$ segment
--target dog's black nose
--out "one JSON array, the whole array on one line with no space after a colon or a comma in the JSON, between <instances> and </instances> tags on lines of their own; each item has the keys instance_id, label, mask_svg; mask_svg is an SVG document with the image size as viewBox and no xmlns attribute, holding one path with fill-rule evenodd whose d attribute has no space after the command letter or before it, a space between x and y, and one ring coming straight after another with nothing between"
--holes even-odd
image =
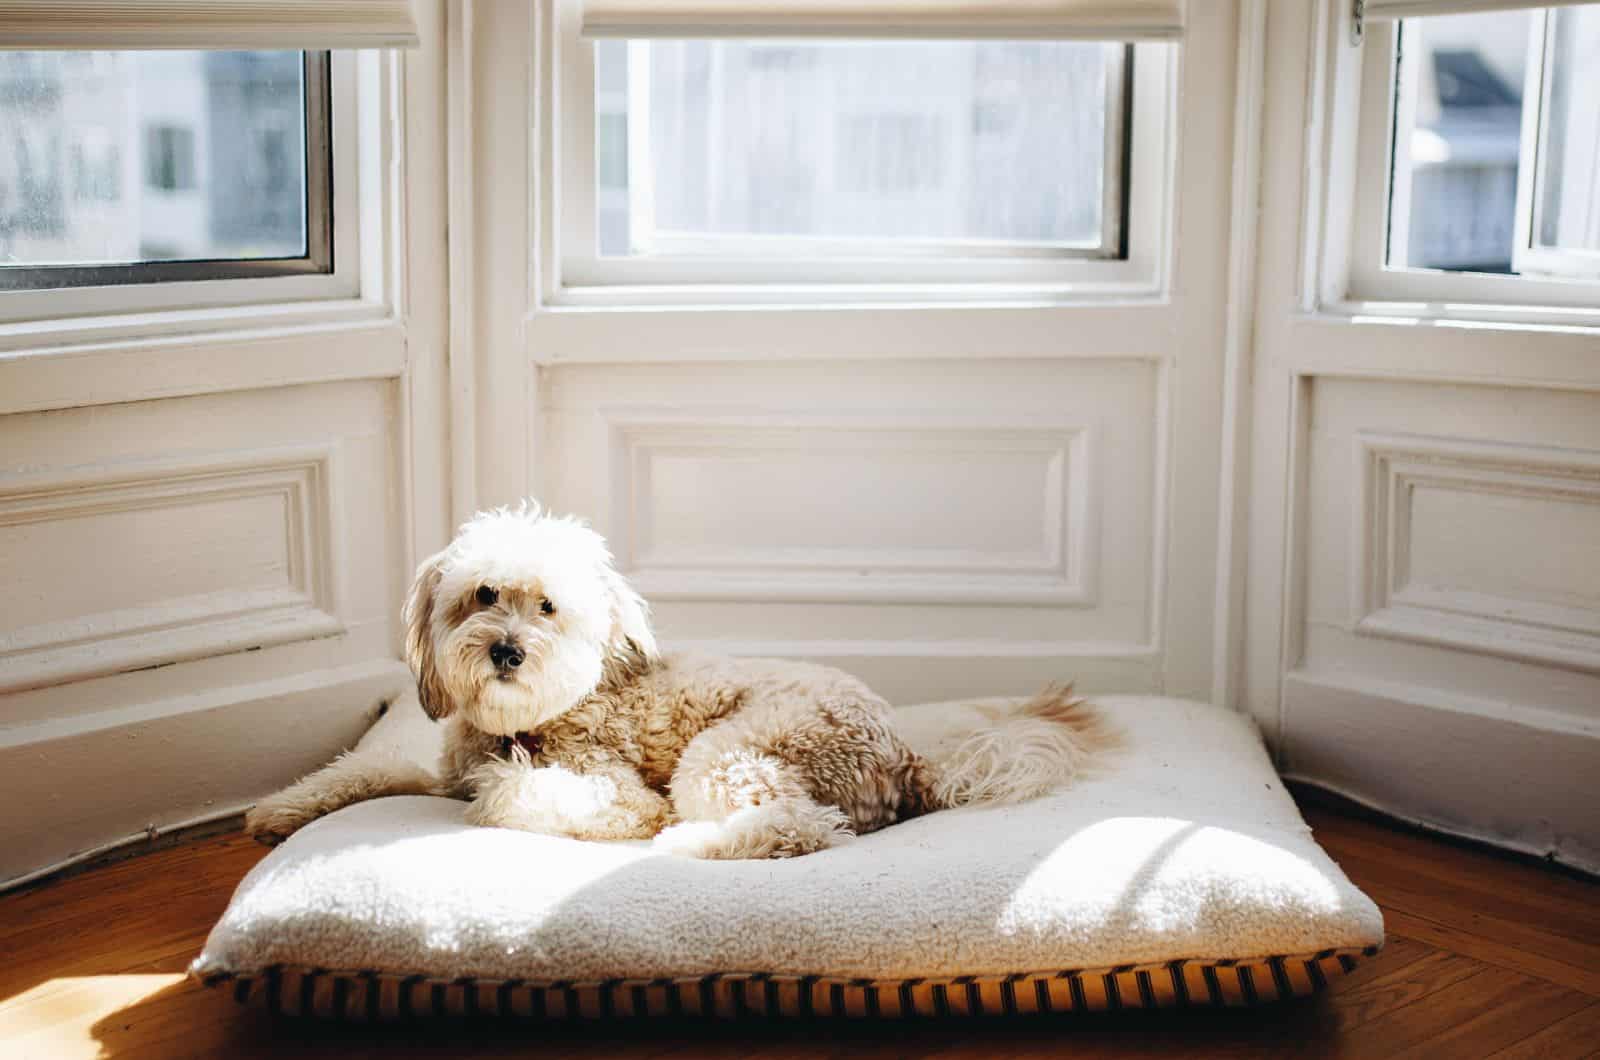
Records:
<instances>
[{"instance_id":1,"label":"dog's black nose","mask_svg":"<svg viewBox=\"0 0 1600 1060\"><path fill-rule=\"evenodd\" d=\"M502 641L494 644L489 648L489 654L492 662L498 667L505 669L513 669L521 665L524 660L524 652L514 644Z\"/></svg>"}]
</instances>

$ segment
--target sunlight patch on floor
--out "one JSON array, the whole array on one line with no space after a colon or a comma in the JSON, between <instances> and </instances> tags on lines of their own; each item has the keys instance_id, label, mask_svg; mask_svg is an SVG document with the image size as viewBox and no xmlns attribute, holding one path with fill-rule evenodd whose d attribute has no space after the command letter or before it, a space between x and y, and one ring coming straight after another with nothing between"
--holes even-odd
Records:
<instances>
[{"instance_id":1,"label":"sunlight patch on floor","mask_svg":"<svg viewBox=\"0 0 1600 1060\"><path fill-rule=\"evenodd\" d=\"M102 1055L102 1046L91 1029L101 1018L135 1004L185 980L183 972L152 974L101 975L52 978L0 1002L0 1041L5 1043L3 1051L7 1057L69 1057Z\"/></svg>"}]
</instances>

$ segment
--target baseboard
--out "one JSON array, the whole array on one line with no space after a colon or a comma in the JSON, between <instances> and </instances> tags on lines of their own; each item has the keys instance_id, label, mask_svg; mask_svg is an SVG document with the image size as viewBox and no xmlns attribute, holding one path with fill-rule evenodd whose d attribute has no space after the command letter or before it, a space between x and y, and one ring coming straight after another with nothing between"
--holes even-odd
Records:
<instances>
[{"instance_id":1,"label":"baseboard","mask_svg":"<svg viewBox=\"0 0 1600 1060\"><path fill-rule=\"evenodd\" d=\"M209 693L198 706L192 697L142 707L129 718L62 731L45 728L12 730L0 752L0 776L5 776L5 799L0 801L0 891L148 837L234 815L261 796L322 765L357 740L374 719L379 703L401 693L412 684L407 668L397 660L382 659Z\"/></svg>"}]
</instances>

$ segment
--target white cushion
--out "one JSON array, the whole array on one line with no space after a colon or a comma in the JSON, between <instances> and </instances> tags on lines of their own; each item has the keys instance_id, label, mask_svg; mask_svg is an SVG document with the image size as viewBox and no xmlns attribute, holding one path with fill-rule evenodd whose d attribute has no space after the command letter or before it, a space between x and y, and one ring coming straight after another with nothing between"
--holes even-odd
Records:
<instances>
[{"instance_id":1,"label":"white cushion","mask_svg":"<svg viewBox=\"0 0 1600 1060\"><path fill-rule=\"evenodd\" d=\"M1320 849L1274 771L1251 723L1239 715L1195 702L1149 696L1103 696L1094 700L1125 734L1125 748L1094 777L1056 795L1013 807L940 811L798 860L711 863L658 854L646 844L601 844L466 825L459 801L420 797L391 798L353 806L308 826L270 854L244 879L191 970L205 981L311 969L438 980L569 984L682 980L711 976L891 981L1007 977L1056 972L1292 958L1293 985L1320 985L1321 972L1383 942L1381 912ZM912 746L926 746L975 721L970 703L903 708L899 713ZM1308 991L1265 988L1259 973L1246 992L1270 996Z\"/></svg>"}]
</instances>

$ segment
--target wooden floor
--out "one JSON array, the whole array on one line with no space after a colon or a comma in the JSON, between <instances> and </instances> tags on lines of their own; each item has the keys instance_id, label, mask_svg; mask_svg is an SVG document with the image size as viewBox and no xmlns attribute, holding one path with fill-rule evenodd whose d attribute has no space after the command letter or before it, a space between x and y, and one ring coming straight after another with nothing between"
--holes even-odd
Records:
<instances>
[{"instance_id":1,"label":"wooden floor","mask_svg":"<svg viewBox=\"0 0 1600 1060\"><path fill-rule=\"evenodd\" d=\"M1125 1017L1048 1017L999 1023L781 1025L645 1024L570 1027L450 1025L350 1028L271 1019L184 980L183 972L242 874L266 852L235 833L133 858L0 899L0 1057L142 1056L472 1056L745 1057L1038 1056L1283 1056L1600 1057L1600 885L1531 864L1415 835L1326 807L1307 807L1319 840L1385 910L1390 939L1384 952L1316 1000L1249 1011Z\"/></svg>"}]
</instances>

